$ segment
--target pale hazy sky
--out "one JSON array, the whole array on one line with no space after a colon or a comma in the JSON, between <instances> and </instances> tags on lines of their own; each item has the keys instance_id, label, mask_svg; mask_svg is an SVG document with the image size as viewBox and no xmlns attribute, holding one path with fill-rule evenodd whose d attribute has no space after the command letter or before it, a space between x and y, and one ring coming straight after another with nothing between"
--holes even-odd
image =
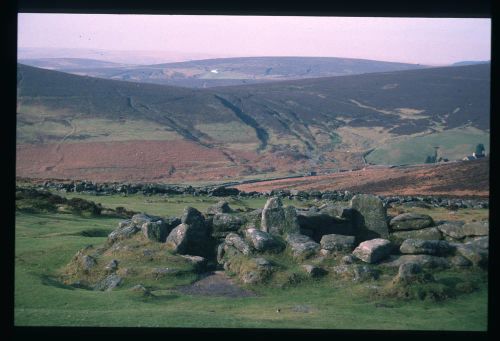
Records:
<instances>
[{"instance_id":1,"label":"pale hazy sky","mask_svg":"<svg viewBox=\"0 0 500 341\"><path fill-rule=\"evenodd\" d=\"M224 57L229 56L313 56L357 58L436 65L445 64L466 60L490 60L491 19L433 18L364 18L342 17L286 17L143 15L76 14L18 14L18 47L27 47L105 49L110 50L138 50L171 51L207 54Z\"/></svg>"}]
</instances>

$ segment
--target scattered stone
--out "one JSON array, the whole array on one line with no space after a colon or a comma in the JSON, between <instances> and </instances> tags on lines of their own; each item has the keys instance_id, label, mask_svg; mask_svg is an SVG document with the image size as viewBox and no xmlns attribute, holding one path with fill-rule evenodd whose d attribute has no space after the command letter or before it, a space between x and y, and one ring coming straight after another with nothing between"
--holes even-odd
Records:
<instances>
[{"instance_id":1,"label":"scattered stone","mask_svg":"<svg viewBox=\"0 0 500 341\"><path fill-rule=\"evenodd\" d=\"M410 262L408 263L404 263L399 266L398 273L393 280L393 284L399 284L406 285L414 283L422 283L429 282L434 280L432 276L428 273L424 273L421 266L417 263Z\"/></svg>"},{"instance_id":2,"label":"scattered stone","mask_svg":"<svg viewBox=\"0 0 500 341\"><path fill-rule=\"evenodd\" d=\"M104 291L110 291L115 288L122 284L122 278L119 276L115 274L111 274L95 285L94 285L93 289L95 290Z\"/></svg>"},{"instance_id":3,"label":"scattered stone","mask_svg":"<svg viewBox=\"0 0 500 341\"><path fill-rule=\"evenodd\" d=\"M313 265L308 264L306 265L302 265L302 267L309 276L314 278L322 276L326 274L326 272L323 268Z\"/></svg>"},{"instance_id":4,"label":"scattered stone","mask_svg":"<svg viewBox=\"0 0 500 341\"><path fill-rule=\"evenodd\" d=\"M245 255L249 255L251 253L251 249L249 245L247 244L243 238L238 235L234 233L230 233L225 237L225 242L226 246L231 246L233 247L240 252Z\"/></svg>"},{"instance_id":5,"label":"scattered stone","mask_svg":"<svg viewBox=\"0 0 500 341\"><path fill-rule=\"evenodd\" d=\"M448 242L440 240L429 240L411 239L407 239L401 244L400 248L400 252L404 254L416 254L443 255L447 255L451 253L454 249Z\"/></svg>"},{"instance_id":6,"label":"scattered stone","mask_svg":"<svg viewBox=\"0 0 500 341\"><path fill-rule=\"evenodd\" d=\"M393 218L390 222L390 226L393 231L410 230L417 230L433 226L435 221L429 215L413 213L403 213Z\"/></svg>"},{"instance_id":7,"label":"scattered stone","mask_svg":"<svg viewBox=\"0 0 500 341\"><path fill-rule=\"evenodd\" d=\"M448 224L443 224L438 226L439 230L444 234L452 238L457 239L462 239L466 237L477 236L487 236L489 233L489 225L487 222L483 223L479 222L475 222L473 223L469 223L461 225L452 224L446 223Z\"/></svg>"},{"instance_id":8,"label":"scattered stone","mask_svg":"<svg viewBox=\"0 0 500 341\"><path fill-rule=\"evenodd\" d=\"M388 236L387 215L386 210L381 199L373 195L367 194L357 194L351 200L351 208L355 209L354 216L354 222L358 229L360 229L359 234L361 236L368 239L378 237L387 238Z\"/></svg>"},{"instance_id":9,"label":"scattered stone","mask_svg":"<svg viewBox=\"0 0 500 341\"><path fill-rule=\"evenodd\" d=\"M134 286L129 290L136 292L140 292L144 294L145 295L149 295L152 293L149 290L142 285L140 284Z\"/></svg>"},{"instance_id":10,"label":"scattered stone","mask_svg":"<svg viewBox=\"0 0 500 341\"><path fill-rule=\"evenodd\" d=\"M169 268L154 268L151 270L151 274L155 280L157 280L162 277L166 275L179 273L179 269Z\"/></svg>"},{"instance_id":11,"label":"scattered stone","mask_svg":"<svg viewBox=\"0 0 500 341\"><path fill-rule=\"evenodd\" d=\"M204 269L206 269L205 268L207 264L207 259L203 257L199 256L185 255L180 256L182 257L190 262L194 267L196 271L200 271Z\"/></svg>"},{"instance_id":12,"label":"scattered stone","mask_svg":"<svg viewBox=\"0 0 500 341\"><path fill-rule=\"evenodd\" d=\"M320 249L320 245L312 240L310 237L304 235L298 234L288 234L285 240L289 245L293 255L295 258L304 259L309 257L317 253Z\"/></svg>"},{"instance_id":13,"label":"scattered stone","mask_svg":"<svg viewBox=\"0 0 500 341\"><path fill-rule=\"evenodd\" d=\"M385 258L389 255L392 250L392 245L389 240L378 238L363 242L354 250L352 254L359 259L365 262L370 263L375 263Z\"/></svg>"},{"instance_id":14,"label":"scattered stone","mask_svg":"<svg viewBox=\"0 0 500 341\"><path fill-rule=\"evenodd\" d=\"M131 221L134 225L138 226L142 226L144 224L148 222L161 220L161 218L157 216L153 216L141 213L140 214L136 214L132 216Z\"/></svg>"},{"instance_id":15,"label":"scattered stone","mask_svg":"<svg viewBox=\"0 0 500 341\"><path fill-rule=\"evenodd\" d=\"M310 306L306 305L295 305L292 309L293 312L306 313L308 313L312 311L312 308Z\"/></svg>"},{"instance_id":16,"label":"scattered stone","mask_svg":"<svg viewBox=\"0 0 500 341\"><path fill-rule=\"evenodd\" d=\"M378 270L374 269L369 266L365 265L353 264L350 265L344 264L333 267L333 271L338 275L352 279L352 281L361 282L369 280L378 279L380 273Z\"/></svg>"},{"instance_id":17,"label":"scattered stone","mask_svg":"<svg viewBox=\"0 0 500 341\"><path fill-rule=\"evenodd\" d=\"M345 251L350 252L354 248L355 238L354 236L350 236L335 234L329 234L327 235L323 235L320 242L321 247L326 250L333 251Z\"/></svg>"},{"instance_id":18,"label":"scattered stone","mask_svg":"<svg viewBox=\"0 0 500 341\"><path fill-rule=\"evenodd\" d=\"M263 231L252 228L244 230L245 238L250 242L254 249L260 252L267 251L280 251L285 247L280 243L270 234Z\"/></svg>"}]
</instances>

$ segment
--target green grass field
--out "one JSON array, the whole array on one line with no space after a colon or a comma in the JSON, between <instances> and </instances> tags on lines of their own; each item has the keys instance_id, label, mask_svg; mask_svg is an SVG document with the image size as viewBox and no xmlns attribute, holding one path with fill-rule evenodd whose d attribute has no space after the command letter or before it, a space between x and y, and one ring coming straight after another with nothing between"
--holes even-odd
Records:
<instances>
[{"instance_id":1,"label":"green grass field","mask_svg":"<svg viewBox=\"0 0 500 341\"><path fill-rule=\"evenodd\" d=\"M479 130L470 128L458 128L428 135L397 139L396 142L390 142L378 147L365 158L368 162L376 164L413 164L424 163L428 155L434 155L434 146L439 146L438 157L448 158L450 160L460 160L464 157L473 153L477 144L483 143L488 154L489 152L489 134Z\"/></svg>"},{"instance_id":2,"label":"green grass field","mask_svg":"<svg viewBox=\"0 0 500 341\"><path fill-rule=\"evenodd\" d=\"M195 278L186 276L153 291L154 297L145 297L128 289L132 284L125 282L124 286L110 292L91 291L66 286L55 279L62 268L67 265L78 250L90 244L100 246L106 241L105 235L115 228L120 219L100 217L84 217L72 214L48 213L30 213L18 211L16 215L15 272L15 326L103 326L132 327L251 328L391 329L432 330L487 330L487 289L485 284L479 290L440 302L430 301L383 299L371 295L371 282L359 283L336 281L329 275L317 280L306 280L294 286L258 285L250 288L257 293L256 297L233 298L193 296L180 293L172 289L175 285L191 283ZM94 196L66 194L68 197L77 196L99 202L108 207L124 206L129 209L162 215L179 215L185 206L190 205L202 210L219 199L215 198L179 196L164 198L157 196ZM248 199L240 202L229 200L231 207L263 207L265 199ZM466 272L452 273L443 272L435 276L443 280L452 281L458 278L475 274ZM102 231L95 237L86 237L84 231ZM296 306L308 306L309 312L296 311ZM276 256L276 262L285 261Z\"/></svg>"}]
</instances>

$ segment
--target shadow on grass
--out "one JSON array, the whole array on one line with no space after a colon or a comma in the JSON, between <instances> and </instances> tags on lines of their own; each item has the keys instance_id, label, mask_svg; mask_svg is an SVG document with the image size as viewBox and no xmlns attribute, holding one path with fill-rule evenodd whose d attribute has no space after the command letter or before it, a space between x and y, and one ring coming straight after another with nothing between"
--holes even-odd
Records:
<instances>
[{"instance_id":1,"label":"shadow on grass","mask_svg":"<svg viewBox=\"0 0 500 341\"><path fill-rule=\"evenodd\" d=\"M68 285L65 284L59 281L55 278L48 275L42 274L43 275L38 275L43 285L50 286L62 289L73 290L75 290L75 287Z\"/></svg>"}]
</instances>

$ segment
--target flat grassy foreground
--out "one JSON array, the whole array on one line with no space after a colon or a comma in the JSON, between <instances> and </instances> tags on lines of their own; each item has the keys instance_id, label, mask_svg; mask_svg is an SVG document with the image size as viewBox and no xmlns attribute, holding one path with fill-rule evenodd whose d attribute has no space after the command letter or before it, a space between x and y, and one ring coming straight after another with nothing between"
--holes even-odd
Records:
<instances>
[{"instance_id":1,"label":"flat grassy foreground","mask_svg":"<svg viewBox=\"0 0 500 341\"><path fill-rule=\"evenodd\" d=\"M101 217L86 217L70 214L16 212L15 277L15 326L103 326L128 327L251 328L393 329L398 330L469 330L482 331L487 329L487 287L482 283L479 290L440 302L425 300L402 301L393 299L382 299L369 295L375 282L358 283L334 281L329 276L316 280L309 280L295 286L282 288L262 285L251 288L258 296L237 298L192 296L169 289L152 291L155 296L147 297L129 290L126 281L123 287L110 292L89 291L66 286L55 280L59 270L67 264L78 250L90 244L98 246L105 242L107 234L113 230L121 219ZM129 209L162 215L180 215L185 206L190 205L201 210L216 202L218 198L181 197L108 196L96 197L77 195L110 207L123 206ZM229 200L231 207L263 207L265 199L248 199L240 202ZM436 279L442 278L449 280L468 273L436 273ZM191 283L195 278L187 276L176 281L175 285ZM306 312L296 307L307 307Z\"/></svg>"}]
</instances>

